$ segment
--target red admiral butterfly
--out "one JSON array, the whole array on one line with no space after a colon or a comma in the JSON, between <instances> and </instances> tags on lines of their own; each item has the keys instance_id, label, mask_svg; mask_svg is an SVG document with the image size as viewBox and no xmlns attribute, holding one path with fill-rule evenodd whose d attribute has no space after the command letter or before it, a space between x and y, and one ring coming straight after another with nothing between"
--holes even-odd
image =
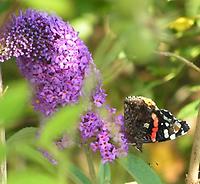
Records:
<instances>
[{"instance_id":1,"label":"red admiral butterfly","mask_svg":"<svg viewBox=\"0 0 200 184\"><path fill-rule=\"evenodd\" d=\"M134 144L141 152L143 143L147 143L160 142L174 139L178 137L187 133L190 128L186 121L179 120L172 115L168 110L163 109L159 109L154 102L150 99L145 97L139 96L130 96L125 98L124 105L124 114L125 130L125 134L129 143Z\"/></svg>"}]
</instances>

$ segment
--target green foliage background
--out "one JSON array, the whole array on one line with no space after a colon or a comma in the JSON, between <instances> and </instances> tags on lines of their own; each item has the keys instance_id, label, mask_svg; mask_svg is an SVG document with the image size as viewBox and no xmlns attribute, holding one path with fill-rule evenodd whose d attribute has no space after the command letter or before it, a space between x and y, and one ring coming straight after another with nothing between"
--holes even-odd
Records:
<instances>
[{"instance_id":1,"label":"green foliage background","mask_svg":"<svg viewBox=\"0 0 200 184\"><path fill-rule=\"evenodd\" d=\"M149 184L151 178L155 183L161 183L157 173L164 183L183 184L187 173L192 141L200 94L199 73L178 60L173 58L160 55L154 51L167 51L175 53L188 59L200 68L200 0L165 0L161 1L153 0L144 1L136 0L54 0L47 1L35 0L0 0L0 26L7 22L9 15L28 8L33 8L55 13L74 26L76 30L80 32L80 36L86 43L93 56L95 63L102 74L104 86L108 94L107 103L117 108L119 113L123 113L123 99L129 95L140 95L152 98L159 107L168 109L179 117L188 121L191 126L191 130L189 134L174 141L145 145L143 153L138 152L133 148L129 151L134 154L123 160L107 165L100 164L100 157L97 153L92 155L98 175L98 183L112 183L116 184L127 183L136 180L140 183ZM16 67L14 59L1 64L3 77L4 89L8 86L4 98L0 102L0 125L6 127L7 149L0 145L0 161L7 151L9 184L42 183L91 183L85 156L77 138L77 122L82 106L86 106L87 102L71 109L64 108L50 120L43 133L40 141L35 139L36 128L39 124L40 114L33 111L30 100L30 89ZM51 143L61 132L69 132L71 136L75 138L75 145L60 153ZM59 163L56 167L52 165L35 149L38 145L43 146L52 153Z\"/></svg>"}]
</instances>

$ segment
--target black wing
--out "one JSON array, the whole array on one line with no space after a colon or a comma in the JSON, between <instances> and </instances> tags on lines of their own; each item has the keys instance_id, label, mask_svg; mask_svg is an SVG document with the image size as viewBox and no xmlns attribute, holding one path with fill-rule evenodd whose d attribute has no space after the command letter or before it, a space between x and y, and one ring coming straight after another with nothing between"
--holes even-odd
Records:
<instances>
[{"instance_id":1,"label":"black wing","mask_svg":"<svg viewBox=\"0 0 200 184\"><path fill-rule=\"evenodd\" d=\"M178 120L172 113L167 110L163 109L158 109L160 110L156 110L155 113L157 115L159 123L158 124L158 130L156 134L156 141L159 142L170 140L172 140L187 133L190 128L187 122L186 121Z\"/></svg>"}]
</instances>

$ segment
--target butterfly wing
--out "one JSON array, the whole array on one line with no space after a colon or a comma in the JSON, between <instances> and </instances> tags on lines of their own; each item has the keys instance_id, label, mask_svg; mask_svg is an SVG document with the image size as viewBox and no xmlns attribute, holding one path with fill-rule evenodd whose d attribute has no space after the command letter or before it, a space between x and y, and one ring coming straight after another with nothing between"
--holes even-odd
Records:
<instances>
[{"instance_id":1,"label":"butterfly wing","mask_svg":"<svg viewBox=\"0 0 200 184\"><path fill-rule=\"evenodd\" d=\"M152 122L149 126L146 132L146 136L144 138L144 143L157 142L161 142L169 140L172 140L187 133L190 128L186 121L179 120L175 117L172 114L172 113L167 110L163 109L158 109L153 112L155 115L153 119L152 117ZM157 122L157 123L154 122L158 121Z\"/></svg>"},{"instance_id":2,"label":"butterfly wing","mask_svg":"<svg viewBox=\"0 0 200 184\"><path fill-rule=\"evenodd\" d=\"M143 143L147 143L160 142L174 139L187 133L190 128L186 122L181 120L176 119L170 112L164 109L159 109L156 105L152 100L145 97L139 96L130 96L125 98L124 105L124 129L126 138L128 143L133 145L141 151L142 151L142 147Z\"/></svg>"}]
</instances>

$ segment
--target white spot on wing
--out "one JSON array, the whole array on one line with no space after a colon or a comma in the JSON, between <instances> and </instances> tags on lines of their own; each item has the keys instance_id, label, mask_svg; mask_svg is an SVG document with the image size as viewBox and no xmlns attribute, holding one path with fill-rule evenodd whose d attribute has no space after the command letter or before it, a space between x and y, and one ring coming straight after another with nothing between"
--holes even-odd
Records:
<instances>
[{"instance_id":1,"label":"white spot on wing","mask_svg":"<svg viewBox=\"0 0 200 184\"><path fill-rule=\"evenodd\" d=\"M170 139L173 140L176 138L175 134L171 134L173 135L170 135Z\"/></svg>"},{"instance_id":2,"label":"white spot on wing","mask_svg":"<svg viewBox=\"0 0 200 184\"><path fill-rule=\"evenodd\" d=\"M171 121L172 120L167 117L163 115L163 119L168 122L169 122Z\"/></svg>"},{"instance_id":3,"label":"white spot on wing","mask_svg":"<svg viewBox=\"0 0 200 184\"><path fill-rule=\"evenodd\" d=\"M169 125L170 124L166 122L165 124L168 128Z\"/></svg>"},{"instance_id":4,"label":"white spot on wing","mask_svg":"<svg viewBox=\"0 0 200 184\"><path fill-rule=\"evenodd\" d=\"M183 131L181 131L181 135L184 135L188 132Z\"/></svg>"},{"instance_id":5,"label":"white spot on wing","mask_svg":"<svg viewBox=\"0 0 200 184\"><path fill-rule=\"evenodd\" d=\"M165 129L164 132L164 136L165 138L169 138L169 134L167 129Z\"/></svg>"},{"instance_id":6,"label":"white spot on wing","mask_svg":"<svg viewBox=\"0 0 200 184\"><path fill-rule=\"evenodd\" d=\"M145 123L144 126L145 128L149 128L149 123Z\"/></svg>"}]
</instances>

